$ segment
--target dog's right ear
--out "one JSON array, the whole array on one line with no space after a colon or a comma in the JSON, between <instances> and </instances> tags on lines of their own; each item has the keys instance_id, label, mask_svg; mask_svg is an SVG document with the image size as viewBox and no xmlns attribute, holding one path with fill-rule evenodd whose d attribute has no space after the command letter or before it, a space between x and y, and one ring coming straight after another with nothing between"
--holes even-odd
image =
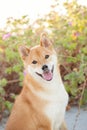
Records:
<instances>
[{"instance_id":1,"label":"dog's right ear","mask_svg":"<svg viewBox=\"0 0 87 130\"><path fill-rule=\"evenodd\" d=\"M19 46L18 50L19 50L20 55L23 60L25 60L25 59L29 54L30 53L30 49L28 47L24 46Z\"/></svg>"},{"instance_id":2,"label":"dog's right ear","mask_svg":"<svg viewBox=\"0 0 87 130\"><path fill-rule=\"evenodd\" d=\"M40 39L40 45L47 48L52 47L52 43L48 38L46 33L42 33Z\"/></svg>"}]
</instances>

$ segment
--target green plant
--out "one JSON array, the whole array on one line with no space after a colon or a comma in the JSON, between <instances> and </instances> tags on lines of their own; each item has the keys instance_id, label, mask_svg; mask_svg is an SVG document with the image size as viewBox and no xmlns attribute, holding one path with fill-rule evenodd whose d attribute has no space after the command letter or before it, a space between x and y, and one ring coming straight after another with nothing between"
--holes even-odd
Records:
<instances>
[{"instance_id":1,"label":"green plant","mask_svg":"<svg viewBox=\"0 0 87 130\"><path fill-rule=\"evenodd\" d=\"M0 30L1 35L0 40L0 63L1 61L0 68L0 74L1 72L0 79L0 112L6 109L11 110L12 102L14 99L15 98L11 95L14 93L14 94L18 94L20 92L18 88L18 90L15 90L16 85L17 86L21 89L23 77L23 65L18 52L18 46L22 44L26 44L30 45L31 43L32 35L33 33L31 27L29 27L29 20L27 17L28 16L24 16L20 19L18 19L8 18L7 21L6 26L4 30ZM8 28L10 28L10 30L8 33ZM27 25L27 26L25 29L25 25ZM28 30L27 27L28 27L30 28ZM16 91L18 92L15 92Z\"/></svg>"}]
</instances>

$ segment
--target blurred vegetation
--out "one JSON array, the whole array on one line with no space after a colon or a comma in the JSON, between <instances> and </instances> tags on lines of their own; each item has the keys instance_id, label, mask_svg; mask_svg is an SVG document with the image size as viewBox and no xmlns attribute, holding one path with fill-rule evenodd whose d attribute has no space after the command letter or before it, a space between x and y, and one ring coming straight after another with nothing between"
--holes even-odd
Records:
<instances>
[{"instance_id":1,"label":"blurred vegetation","mask_svg":"<svg viewBox=\"0 0 87 130\"><path fill-rule=\"evenodd\" d=\"M24 77L23 70L23 64L20 58L18 51L18 46L21 44L25 44L29 46L33 46L37 44L39 44L40 35L45 29L48 33L49 31L49 36L52 40L58 54L58 57L60 65L60 69L61 75L67 91L69 93L70 99L69 103L74 105L80 103L82 105L87 103L87 7L76 4L78 3L74 0L70 3L66 2L64 5L66 9L67 13L66 15L59 15L55 10L55 8L58 8L58 0L52 7L52 11L42 19L38 19L31 25L28 17L24 16L20 19L15 19L11 17L7 19L6 26L4 29L0 29L0 114L2 114L4 110L8 109L10 112L13 103L15 99L16 95L20 93L22 87L23 75Z\"/></svg>"}]
</instances>

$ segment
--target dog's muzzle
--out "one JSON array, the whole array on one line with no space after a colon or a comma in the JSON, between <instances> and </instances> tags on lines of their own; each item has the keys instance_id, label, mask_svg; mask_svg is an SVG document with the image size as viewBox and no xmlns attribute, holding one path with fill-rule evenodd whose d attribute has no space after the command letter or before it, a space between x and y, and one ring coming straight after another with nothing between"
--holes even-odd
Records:
<instances>
[{"instance_id":1,"label":"dog's muzzle","mask_svg":"<svg viewBox=\"0 0 87 130\"><path fill-rule=\"evenodd\" d=\"M53 78L54 65L53 65L51 70L50 71L47 65L43 65L42 67L43 73L41 74L37 72L35 73L38 75L43 78L43 79L47 81L51 81Z\"/></svg>"}]
</instances>

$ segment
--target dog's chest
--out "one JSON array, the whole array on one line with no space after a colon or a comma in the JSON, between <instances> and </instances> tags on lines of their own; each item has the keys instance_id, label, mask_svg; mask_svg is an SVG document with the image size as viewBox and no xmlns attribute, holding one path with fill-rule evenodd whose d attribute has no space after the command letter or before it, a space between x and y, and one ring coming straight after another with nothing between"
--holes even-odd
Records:
<instances>
[{"instance_id":1,"label":"dog's chest","mask_svg":"<svg viewBox=\"0 0 87 130\"><path fill-rule=\"evenodd\" d=\"M63 120L65 109L64 111L64 107L63 109L62 106L56 103L51 103L46 107L45 112L46 116L48 117L51 123L52 127L52 128L59 127L61 123L62 119Z\"/></svg>"},{"instance_id":2,"label":"dog's chest","mask_svg":"<svg viewBox=\"0 0 87 130\"><path fill-rule=\"evenodd\" d=\"M65 111L68 99L67 101L67 93L66 92L62 92L61 94L61 91L59 95L55 95L51 98L55 98L52 100L50 100L48 104L45 108L45 113L46 115L50 120L52 127L53 130L57 129L55 128L59 128L59 127L62 122L64 118Z\"/></svg>"}]
</instances>

